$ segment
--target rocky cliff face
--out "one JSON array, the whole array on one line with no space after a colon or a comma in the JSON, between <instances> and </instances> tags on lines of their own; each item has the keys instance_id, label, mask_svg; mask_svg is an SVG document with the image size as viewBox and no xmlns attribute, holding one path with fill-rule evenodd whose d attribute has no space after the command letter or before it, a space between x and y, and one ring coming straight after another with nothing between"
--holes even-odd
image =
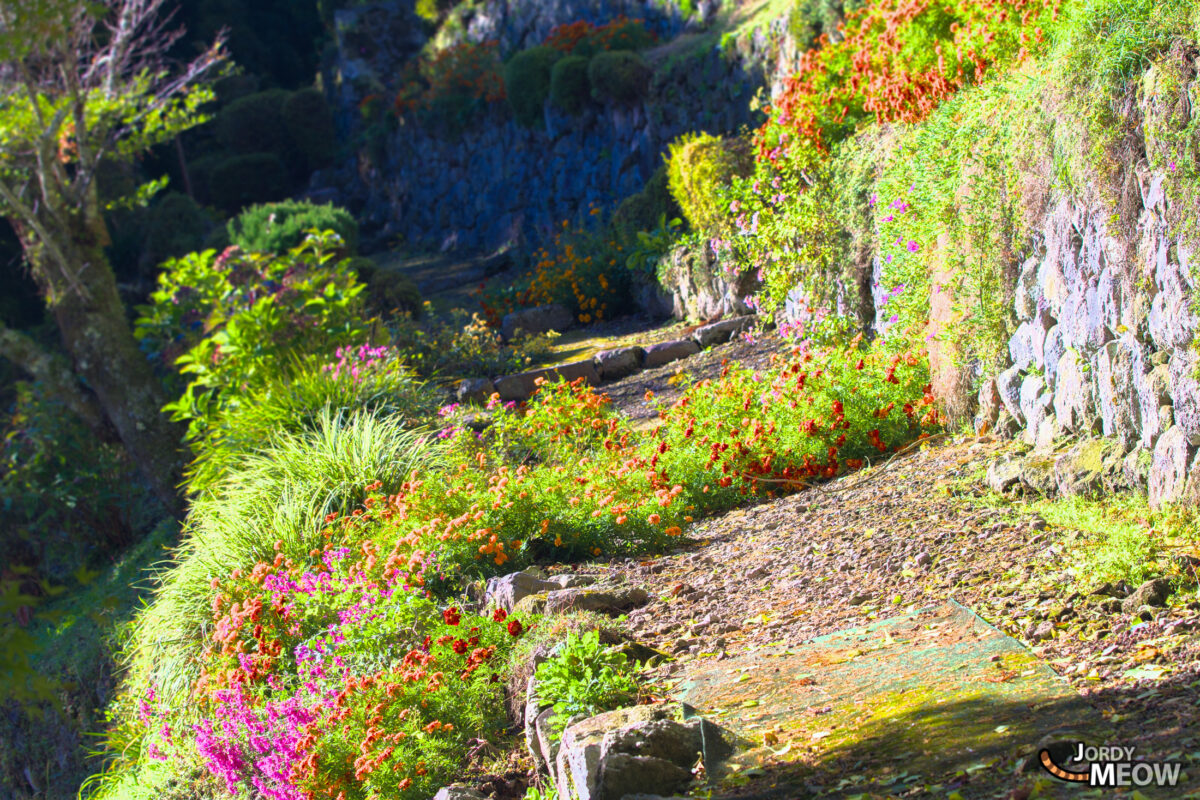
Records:
<instances>
[{"instance_id":1,"label":"rocky cliff face","mask_svg":"<svg viewBox=\"0 0 1200 800\"><path fill-rule=\"evenodd\" d=\"M354 209L363 222L367 241L381 244L401 237L408 245L487 250L514 243L537 247L563 219L578 219L595 206L607 211L639 189L659 164L670 140L687 131L729 133L758 119L749 107L774 51L764 30L744 37L734 45L722 47L716 37L687 34L677 39L686 24L675 6L642 1L557 0L554 4L522 0L491 0L462 20L466 37L472 41L497 40L506 54L542 42L556 25L583 19L600 25L620 16L643 19L667 46L646 54L655 70L645 99L631 106L593 104L579 116L564 115L547 103L544 128L526 129L514 123L505 103L496 103L454 134L407 117L369 156L363 147L338 168L316 174L310 194L321 201L332 200ZM339 55L326 80L339 111L339 135L352 141L362 126L356 106L371 91L388 97L401 64L421 47L411 10L394 2L341 11L337 20ZM706 7L688 24L696 26L710 8Z\"/></svg>"},{"instance_id":2,"label":"rocky cliff face","mask_svg":"<svg viewBox=\"0 0 1200 800\"><path fill-rule=\"evenodd\" d=\"M977 428L996 428L1019 435L1045 452L1067 437L1103 436L1111 440L1099 469L1108 483L1147 487L1153 505L1200 495L1200 384L1197 380L1197 354L1193 343L1199 322L1194 306L1195 255L1167 226L1168 201L1161 176L1144 176L1141 181L1142 209L1133 236L1114 229L1108 211L1060 201L1048 212L1037 238L1036 252L1022 266L1014 303L1020 325L1008 343L1012 366L983 384Z\"/></svg>"}]
</instances>

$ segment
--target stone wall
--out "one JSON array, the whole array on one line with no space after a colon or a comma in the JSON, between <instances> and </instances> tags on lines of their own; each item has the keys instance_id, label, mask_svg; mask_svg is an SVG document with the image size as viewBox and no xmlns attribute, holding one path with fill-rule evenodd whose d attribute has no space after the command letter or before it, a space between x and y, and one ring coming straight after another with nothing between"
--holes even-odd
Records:
<instances>
[{"instance_id":1,"label":"stone wall","mask_svg":"<svg viewBox=\"0 0 1200 800\"><path fill-rule=\"evenodd\" d=\"M639 190L662 160L669 142L682 133L698 130L725 134L758 120L749 103L763 83L765 40L761 35L735 47L721 48L717 37L691 33L670 41L685 26L674 6L640 1L563 0L549 4L512 0L492 0L463 22L471 39L498 38L509 51L541 42L555 25L581 18L601 23L621 15L647 18L666 46L645 54L655 70L645 100L631 107L595 104L575 118L561 113L547 102L544 128L526 129L514 123L505 103L495 103L457 132L426 126L409 114L372 157L362 148L341 166L315 174L309 196L349 207L361 218L366 243L381 246L400 237L408 246L490 250L511 244L538 247L563 220L583 220L593 205L610 212L625 197ZM339 135L352 141L362 131L356 105L367 90L389 95L388 77L399 73L396 61L412 51L415 41L403 31L412 13L400 4L390 3L338 12L340 58L326 81L338 109ZM389 37L387 42L370 43L363 23L369 23Z\"/></svg>"},{"instance_id":2,"label":"stone wall","mask_svg":"<svg viewBox=\"0 0 1200 800\"><path fill-rule=\"evenodd\" d=\"M1020 325L1009 343L1012 366L982 386L977 430L992 428L1017 435L1043 453L1062 447L1063 437L1106 437L1105 448L1092 454L1093 488L1127 486L1145 488L1155 506L1189 497L1200 500L1200 385L1197 381L1197 355L1193 342L1199 321L1193 307L1196 275L1193 252L1167 229L1167 202L1161 177L1147 176L1141 181L1142 210L1133 236L1112 228L1110 212L1060 202L1051 209L1037 237L1037 252L1022 265L1014 303ZM1059 485L1073 468L1068 464L1057 469Z\"/></svg>"}]
</instances>

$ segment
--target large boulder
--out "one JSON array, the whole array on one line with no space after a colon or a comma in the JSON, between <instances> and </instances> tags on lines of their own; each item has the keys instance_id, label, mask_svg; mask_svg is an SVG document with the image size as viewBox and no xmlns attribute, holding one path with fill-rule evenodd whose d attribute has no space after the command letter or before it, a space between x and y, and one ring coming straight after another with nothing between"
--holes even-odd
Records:
<instances>
[{"instance_id":1,"label":"large boulder","mask_svg":"<svg viewBox=\"0 0 1200 800\"><path fill-rule=\"evenodd\" d=\"M520 329L531 334L545 333L552 330L559 332L567 330L575 324L575 318L570 309L560 304L548 304L546 305L515 311L504 316L501 322L501 335L506 340L511 340Z\"/></svg>"},{"instance_id":2,"label":"large boulder","mask_svg":"<svg viewBox=\"0 0 1200 800\"><path fill-rule=\"evenodd\" d=\"M1095 413L1094 388L1088 366L1078 351L1074 349L1067 349L1057 363L1057 376L1053 402L1055 414L1061 427L1073 432L1086 434L1092 432L1098 419Z\"/></svg>"},{"instance_id":3,"label":"large boulder","mask_svg":"<svg viewBox=\"0 0 1200 800\"><path fill-rule=\"evenodd\" d=\"M495 385L489 378L469 378L461 381L456 392L458 403L471 403L479 405L486 403L491 394L495 391Z\"/></svg>"},{"instance_id":4,"label":"large boulder","mask_svg":"<svg viewBox=\"0 0 1200 800\"><path fill-rule=\"evenodd\" d=\"M1055 475L1058 492L1063 496L1074 496L1095 497L1102 493L1108 483L1106 480L1114 454L1118 458L1123 454L1119 444L1111 440L1103 439L1090 439L1078 443L1056 458L1054 462Z\"/></svg>"},{"instance_id":5,"label":"large boulder","mask_svg":"<svg viewBox=\"0 0 1200 800\"><path fill-rule=\"evenodd\" d=\"M1104 323L1095 286L1087 287L1077 286L1066 298L1059 321L1063 334L1065 346L1077 349L1086 357L1090 357L1112 338L1112 334Z\"/></svg>"},{"instance_id":6,"label":"large boulder","mask_svg":"<svg viewBox=\"0 0 1200 800\"><path fill-rule=\"evenodd\" d=\"M1025 487L1043 496L1053 497L1057 491L1058 485L1058 478L1056 470L1056 457L1053 453L1035 452L1030 454L1023 459L1020 480Z\"/></svg>"},{"instance_id":7,"label":"large boulder","mask_svg":"<svg viewBox=\"0 0 1200 800\"><path fill-rule=\"evenodd\" d=\"M708 768L732 751L733 738L718 726L696 717L684 721L678 707L661 704L639 706L604 713L572 724L564 731L556 760L555 783L560 797L584 800L621 800L632 795L671 795L684 791L692 779L691 769L703 752Z\"/></svg>"},{"instance_id":8,"label":"large boulder","mask_svg":"<svg viewBox=\"0 0 1200 800\"><path fill-rule=\"evenodd\" d=\"M1023 378L1021 370L1014 366L1000 373L996 379L996 387L1005 408L1011 416L1023 425L1025 418L1020 406L1022 382Z\"/></svg>"},{"instance_id":9,"label":"large boulder","mask_svg":"<svg viewBox=\"0 0 1200 800\"><path fill-rule=\"evenodd\" d=\"M1060 362L1066 351L1062 331L1059 325L1053 325L1046 335L1043 352L1043 360L1044 370L1048 384L1052 389L1056 389Z\"/></svg>"},{"instance_id":10,"label":"large boulder","mask_svg":"<svg viewBox=\"0 0 1200 800\"><path fill-rule=\"evenodd\" d=\"M1043 367L1044 348L1048 331L1053 323L1046 311L1040 309L1032 319L1020 324L1009 343L1010 355L1014 364L1023 370Z\"/></svg>"},{"instance_id":11,"label":"large boulder","mask_svg":"<svg viewBox=\"0 0 1200 800\"><path fill-rule=\"evenodd\" d=\"M490 578L487 582L484 594L484 605L495 605L511 612L524 597L544 592L560 590L558 583L542 579L528 572L517 572L502 576Z\"/></svg>"},{"instance_id":12,"label":"large boulder","mask_svg":"<svg viewBox=\"0 0 1200 800\"><path fill-rule=\"evenodd\" d=\"M579 587L560 589L556 587L546 595L545 613L563 613L567 611L593 611L612 614L618 614L646 604L650 596L644 589L637 587L609 590L583 588Z\"/></svg>"},{"instance_id":13,"label":"large boulder","mask_svg":"<svg viewBox=\"0 0 1200 800\"><path fill-rule=\"evenodd\" d=\"M531 396L538 387L538 379L553 381L560 379L572 381L582 377L591 385L600 384L600 376L593 361L589 359L525 372L500 378L495 381L495 389L503 401L521 401Z\"/></svg>"},{"instance_id":14,"label":"large boulder","mask_svg":"<svg viewBox=\"0 0 1200 800\"><path fill-rule=\"evenodd\" d=\"M983 435L993 430L998 422L1000 412L1002 408L1002 403L995 378L982 381L977 400L978 410L974 422L974 429L977 435Z\"/></svg>"},{"instance_id":15,"label":"large boulder","mask_svg":"<svg viewBox=\"0 0 1200 800\"><path fill-rule=\"evenodd\" d=\"M1175 424L1180 427L1191 445L1200 445L1200 382L1197 378L1197 360L1195 354L1181 350L1174 354L1169 362L1170 392L1174 409L1173 416Z\"/></svg>"},{"instance_id":16,"label":"large boulder","mask_svg":"<svg viewBox=\"0 0 1200 800\"><path fill-rule=\"evenodd\" d=\"M1188 469L1196 449L1191 445L1185 432L1180 426L1174 425L1160 437L1154 448L1149 477L1149 498L1152 508L1158 508L1167 503L1174 502L1183 496L1186 484Z\"/></svg>"},{"instance_id":17,"label":"large boulder","mask_svg":"<svg viewBox=\"0 0 1200 800\"><path fill-rule=\"evenodd\" d=\"M1144 359L1139 346L1127 337L1117 341L1109 342L1100 349L1096 358L1097 397L1104 435L1117 438L1127 449L1141 438L1139 421L1140 407L1135 384L1135 373L1140 373Z\"/></svg>"},{"instance_id":18,"label":"large boulder","mask_svg":"<svg viewBox=\"0 0 1200 800\"><path fill-rule=\"evenodd\" d=\"M1022 466L1022 457L1014 455L1004 455L989 465L986 475L986 482L989 488L998 493L1002 493L1015 486L1021 482Z\"/></svg>"},{"instance_id":19,"label":"large boulder","mask_svg":"<svg viewBox=\"0 0 1200 800\"><path fill-rule=\"evenodd\" d=\"M1139 408L1140 440L1143 447L1152 448L1161 434L1173 424L1173 411L1171 407L1171 378L1169 365L1160 364L1151 368L1148 372L1134 375L1134 384Z\"/></svg>"},{"instance_id":20,"label":"large boulder","mask_svg":"<svg viewBox=\"0 0 1200 800\"><path fill-rule=\"evenodd\" d=\"M728 341L734 336L752 328L756 319L755 315L746 315L724 320L697 328L691 336L702 349Z\"/></svg>"}]
</instances>

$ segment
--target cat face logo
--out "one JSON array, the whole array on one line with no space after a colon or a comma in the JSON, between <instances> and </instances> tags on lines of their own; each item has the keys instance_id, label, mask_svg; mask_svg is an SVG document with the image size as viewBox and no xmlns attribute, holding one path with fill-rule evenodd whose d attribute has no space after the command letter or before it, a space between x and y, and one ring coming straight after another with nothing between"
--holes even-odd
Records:
<instances>
[{"instance_id":1,"label":"cat face logo","mask_svg":"<svg viewBox=\"0 0 1200 800\"><path fill-rule=\"evenodd\" d=\"M1045 771L1061 781L1085 784L1092 787L1175 786L1179 779L1181 763L1133 761L1134 748L1126 746L1089 746L1082 742L1055 744L1042 749L1038 755L1039 762ZM1072 763L1087 766L1067 769L1059 765L1055 757L1063 758L1063 763Z\"/></svg>"}]
</instances>

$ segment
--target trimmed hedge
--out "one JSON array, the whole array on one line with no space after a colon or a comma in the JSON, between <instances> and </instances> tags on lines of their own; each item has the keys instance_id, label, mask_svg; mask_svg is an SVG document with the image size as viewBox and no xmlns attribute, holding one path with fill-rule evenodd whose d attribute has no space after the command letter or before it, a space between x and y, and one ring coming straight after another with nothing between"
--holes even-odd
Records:
<instances>
[{"instance_id":1,"label":"trimmed hedge","mask_svg":"<svg viewBox=\"0 0 1200 800\"><path fill-rule=\"evenodd\" d=\"M564 57L555 63L551 71L550 92L550 99L556 106L565 112L574 115L580 113L590 99L590 84L588 74L588 59L574 55Z\"/></svg>"},{"instance_id":2,"label":"trimmed hedge","mask_svg":"<svg viewBox=\"0 0 1200 800\"><path fill-rule=\"evenodd\" d=\"M303 156L309 170L327 166L333 161L336 144L336 138L333 115L323 93L313 87L293 92L282 104L282 118L290 138Z\"/></svg>"},{"instance_id":3,"label":"trimmed hedge","mask_svg":"<svg viewBox=\"0 0 1200 800\"><path fill-rule=\"evenodd\" d=\"M543 111L545 102L549 96L552 68L562 56L562 52L547 46L538 46L523 51L513 56L504 69L504 82L508 100L518 123L526 127L535 127L544 123Z\"/></svg>"},{"instance_id":4,"label":"trimmed hedge","mask_svg":"<svg viewBox=\"0 0 1200 800\"><path fill-rule=\"evenodd\" d=\"M235 214L247 205L281 200L289 194L289 181L287 172L281 159L275 153L253 153L226 158L214 164L208 174L208 192L214 203L228 214Z\"/></svg>"},{"instance_id":5,"label":"trimmed hedge","mask_svg":"<svg viewBox=\"0 0 1200 800\"><path fill-rule=\"evenodd\" d=\"M645 96L652 71L643 58L638 54L629 50L615 50L596 54L591 60L588 66L588 75L594 96L601 100L627 105L636 102Z\"/></svg>"},{"instance_id":6,"label":"trimmed hedge","mask_svg":"<svg viewBox=\"0 0 1200 800\"><path fill-rule=\"evenodd\" d=\"M286 127L282 120L284 105L292 93L281 89L273 89L245 96L231 102L219 112L216 122L217 136L222 145L235 152L244 154L270 152L282 155L292 146Z\"/></svg>"},{"instance_id":7,"label":"trimmed hedge","mask_svg":"<svg viewBox=\"0 0 1200 800\"><path fill-rule=\"evenodd\" d=\"M245 250L282 255L303 241L309 229L336 231L342 237L347 254L357 252L358 226L353 216L345 210L331 204L317 205L305 200L286 200L282 202L254 206L246 210L227 224L229 241Z\"/></svg>"},{"instance_id":8,"label":"trimmed hedge","mask_svg":"<svg viewBox=\"0 0 1200 800\"><path fill-rule=\"evenodd\" d=\"M202 249L207 234L213 223L208 214L191 197L179 192L167 192L149 211L145 240L141 260L144 264L156 265L170 258L177 257Z\"/></svg>"}]
</instances>

